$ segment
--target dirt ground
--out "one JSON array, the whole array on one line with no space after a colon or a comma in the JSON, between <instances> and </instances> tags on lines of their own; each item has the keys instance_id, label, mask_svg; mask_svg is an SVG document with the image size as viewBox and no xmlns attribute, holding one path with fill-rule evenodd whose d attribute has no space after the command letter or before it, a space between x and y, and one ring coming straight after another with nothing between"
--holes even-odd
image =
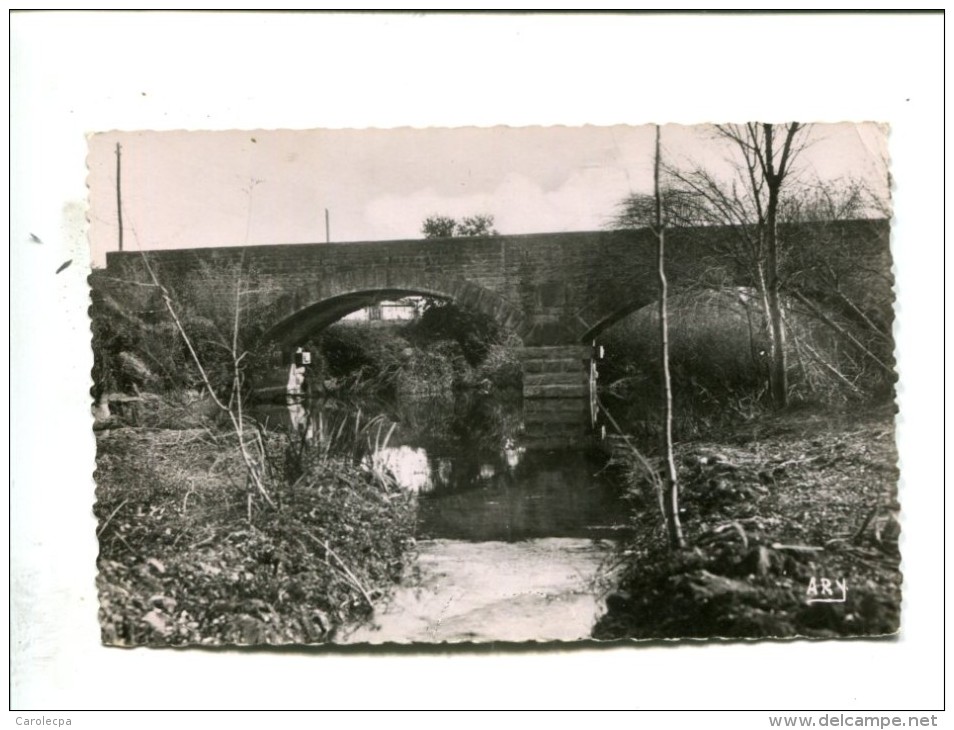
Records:
<instances>
[{"instance_id":1,"label":"dirt ground","mask_svg":"<svg viewBox=\"0 0 954 730\"><path fill-rule=\"evenodd\" d=\"M634 508L635 537L624 548L619 588L607 598L608 610L595 629L598 639L817 637L884 636L899 631L901 594L896 454L893 409L883 408L830 414L806 410L768 416L737 427L721 439L680 444L677 449L681 518L688 548L674 552L667 547L656 492L629 457L628 473Z\"/></svg>"}]
</instances>

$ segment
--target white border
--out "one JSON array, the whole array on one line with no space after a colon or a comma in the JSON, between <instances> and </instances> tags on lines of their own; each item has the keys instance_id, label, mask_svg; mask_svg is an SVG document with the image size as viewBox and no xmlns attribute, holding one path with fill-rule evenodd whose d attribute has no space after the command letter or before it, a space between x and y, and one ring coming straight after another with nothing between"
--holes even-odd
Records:
<instances>
[{"instance_id":1,"label":"white border","mask_svg":"<svg viewBox=\"0 0 954 730\"><path fill-rule=\"evenodd\" d=\"M769 708L937 709L941 701L941 414L942 208L942 16L459 16L14 13L11 18L11 376L12 704L21 709L412 707ZM107 650L99 646L93 571L96 547L91 513L93 446L86 400L91 362L84 279L89 260L83 231L63 224L63 204L84 199L84 133L111 129L363 127L678 122L795 118L805 121L888 121L894 158L899 349L905 593L902 637L888 642L763 643L529 653L380 655ZM58 276L53 271L68 258L74 263Z\"/></svg>"}]
</instances>

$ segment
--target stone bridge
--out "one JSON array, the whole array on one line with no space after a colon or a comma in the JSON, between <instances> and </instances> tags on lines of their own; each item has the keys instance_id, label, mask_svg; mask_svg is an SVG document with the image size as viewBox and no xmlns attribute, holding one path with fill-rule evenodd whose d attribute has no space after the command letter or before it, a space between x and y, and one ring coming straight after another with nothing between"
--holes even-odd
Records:
<instances>
[{"instance_id":1,"label":"stone bridge","mask_svg":"<svg viewBox=\"0 0 954 730\"><path fill-rule=\"evenodd\" d=\"M415 294L442 298L485 313L517 333L525 344L525 394L531 396L584 396L588 387L588 367L584 367L592 340L608 325L655 300L657 285L655 239L649 230L559 233L487 237L328 244L290 244L153 251L147 255L167 282L182 281L202 266L213 272L241 262L245 268L278 283L273 325L265 336L287 352L310 335L349 313L373 303ZM688 285L747 286L752 283L726 252L733 239L729 229L711 228L667 232L667 276L672 291ZM886 221L835 224L843 241L844 275L851 277L858 262L872 258L887 261L874 268L890 273ZM785 234L790 245L819 246L815 229L791 229ZM140 256L139 252L108 253L106 266L111 269Z\"/></svg>"}]
</instances>

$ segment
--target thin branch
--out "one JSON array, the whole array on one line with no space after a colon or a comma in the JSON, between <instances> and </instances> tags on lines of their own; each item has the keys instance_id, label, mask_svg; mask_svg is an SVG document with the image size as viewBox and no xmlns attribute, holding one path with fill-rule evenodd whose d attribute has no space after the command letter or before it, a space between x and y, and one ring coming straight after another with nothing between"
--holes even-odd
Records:
<instances>
[{"instance_id":1,"label":"thin branch","mask_svg":"<svg viewBox=\"0 0 954 730\"><path fill-rule=\"evenodd\" d=\"M326 554L332 557L338 564L350 581L360 592L371 609L374 610L374 604L369 593L358 579L339 556L330 547L327 542L321 540L306 530L304 534L310 538L325 550Z\"/></svg>"},{"instance_id":2,"label":"thin branch","mask_svg":"<svg viewBox=\"0 0 954 730\"><path fill-rule=\"evenodd\" d=\"M215 404L223 411L228 414L239 440L240 450L247 468L247 475L254 483L261 496L274 508L274 503L261 480L260 470L254 458L248 453L243 436L241 409L241 397L238 398L239 408L239 413L238 417L229 405L224 404L216 393L187 333L172 304L171 297L166 289L159 281L144 252L142 252L142 259L151 278L160 291L165 305L184 341L200 373L207 391Z\"/></svg>"},{"instance_id":3,"label":"thin branch","mask_svg":"<svg viewBox=\"0 0 954 730\"><path fill-rule=\"evenodd\" d=\"M883 331L850 299L839 289L836 288L835 293L838 298L843 302L859 317L861 318L877 337L886 343L890 342L889 336Z\"/></svg>"},{"instance_id":4,"label":"thin branch","mask_svg":"<svg viewBox=\"0 0 954 730\"><path fill-rule=\"evenodd\" d=\"M102 275L100 279L105 280L112 281L126 285L142 287L152 289L160 286L155 283L138 282L111 276Z\"/></svg>"},{"instance_id":5,"label":"thin branch","mask_svg":"<svg viewBox=\"0 0 954 730\"><path fill-rule=\"evenodd\" d=\"M894 376L894 371L863 344L843 328L832 320L813 303L799 291L795 290L791 292L793 297L804 305L821 321L844 337L888 374Z\"/></svg>"},{"instance_id":6,"label":"thin branch","mask_svg":"<svg viewBox=\"0 0 954 730\"><path fill-rule=\"evenodd\" d=\"M832 365L825 360L809 343L803 342L804 347L809 351L813 359L834 375L838 379L847 385L853 393L860 394L860 389Z\"/></svg>"},{"instance_id":7,"label":"thin branch","mask_svg":"<svg viewBox=\"0 0 954 730\"><path fill-rule=\"evenodd\" d=\"M788 164L790 161L790 154L792 150L792 143L797 133L803 126L796 122L791 122L788 127L781 158L778 168L778 179L783 180L786 174Z\"/></svg>"},{"instance_id":8,"label":"thin branch","mask_svg":"<svg viewBox=\"0 0 954 730\"><path fill-rule=\"evenodd\" d=\"M96 533L98 539L102 534L113 518L118 512L128 501L128 499L124 499L110 514L103 523Z\"/></svg>"},{"instance_id":9,"label":"thin branch","mask_svg":"<svg viewBox=\"0 0 954 730\"><path fill-rule=\"evenodd\" d=\"M662 482L657 471L621 428L612 415L599 399L597 405L616 432L622 439L644 470L656 493L661 517L665 523L666 517L666 511L664 503L664 491Z\"/></svg>"}]
</instances>

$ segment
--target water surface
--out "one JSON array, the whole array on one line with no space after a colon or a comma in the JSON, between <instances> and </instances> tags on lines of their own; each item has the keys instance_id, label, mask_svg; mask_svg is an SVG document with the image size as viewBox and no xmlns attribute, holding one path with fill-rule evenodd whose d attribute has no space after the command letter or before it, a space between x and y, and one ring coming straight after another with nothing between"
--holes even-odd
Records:
<instances>
[{"instance_id":1,"label":"water surface","mask_svg":"<svg viewBox=\"0 0 954 730\"><path fill-rule=\"evenodd\" d=\"M404 398L397 401L343 405L332 401L311 401L284 417L331 423L343 407L384 414L397 425L379 455L403 487L418 494L417 557L407 566L401 583L369 622L338 634L339 643L507 641L567 641L587 638L604 609L602 598L615 547L626 526L626 511L617 487L603 473L604 457L591 436L588 404L572 400L524 402L519 398L463 395L453 398ZM280 408L271 417L282 418Z\"/></svg>"}]
</instances>

